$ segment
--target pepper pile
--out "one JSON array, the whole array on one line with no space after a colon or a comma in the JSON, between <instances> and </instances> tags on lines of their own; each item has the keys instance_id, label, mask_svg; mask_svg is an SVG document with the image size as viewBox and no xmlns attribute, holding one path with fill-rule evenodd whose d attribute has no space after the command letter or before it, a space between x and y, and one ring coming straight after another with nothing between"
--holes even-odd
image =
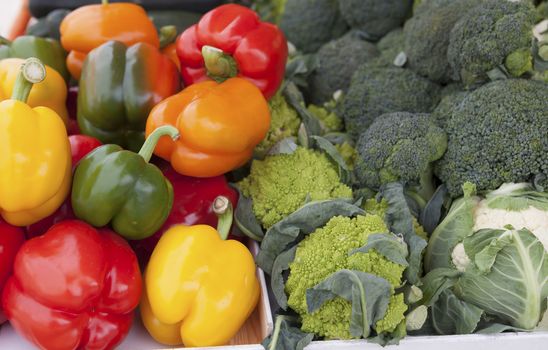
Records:
<instances>
[{"instance_id":1,"label":"pepper pile","mask_svg":"<svg viewBox=\"0 0 548 350\"><path fill-rule=\"evenodd\" d=\"M0 39L0 322L9 321L17 332L42 350L114 349L125 339L136 316L153 339L167 346L204 347L230 344L263 297L278 306L274 331L262 343L267 350L301 350L314 339L366 339L382 344L395 344L407 334L421 335L532 330L548 319L548 136L548 66L545 1L463 0L249 0L203 2L195 12L150 10L164 2L102 2L48 13L17 38ZM257 266L268 275L269 296L261 294ZM255 257L245 245L254 240L261 246Z\"/></svg>"},{"instance_id":2,"label":"pepper pile","mask_svg":"<svg viewBox=\"0 0 548 350\"><path fill-rule=\"evenodd\" d=\"M167 345L210 346L227 344L256 307L260 293L254 258L238 236L229 236L238 195L224 175L246 164L270 127L269 99L280 86L286 69L287 43L278 27L261 21L254 11L239 5L224 5L210 11L177 38L175 25L158 28L143 8L136 4L102 2L48 17L48 21L57 20L59 39L25 35L11 41L2 38L0 48L0 131L3 142L0 146L0 270L1 321L9 320L16 331L42 349L113 349L126 337L139 303L143 322L153 338ZM265 45L262 35L267 35L274 45ZM185 43L190 38L195 42L191 48Z\"/></svg>"}]
</instances>

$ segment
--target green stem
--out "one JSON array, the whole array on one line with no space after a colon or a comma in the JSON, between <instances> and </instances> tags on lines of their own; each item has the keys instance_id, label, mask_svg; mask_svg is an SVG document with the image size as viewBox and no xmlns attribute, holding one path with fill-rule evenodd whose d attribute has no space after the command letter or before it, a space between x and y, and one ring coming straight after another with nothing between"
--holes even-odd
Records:
<instances>
[{"instance_id":1,"label":"green stem","mask_svg":"<svg viewBox=\"0 0 548 350\"><path fill-rule=\"evenodd\" d=\"M174 42L177 36L177 28L173 25L168 25L160 28L159 32L160 40L160 48L164 48L166 46Z\"/></svg>"},{"instance_id":2,"label":"green stem","mask_svg":"<svg viewBox=\"0 0 548 350\"><path fill-rule=\"evenodd\" d=\"M148 136L140 150L138 154L148 163L152 156L154 150L160 138L164 136L170 136L174 140L178 139L180 135L178 130L173 126L169 125L165 125L156 129Z\"/></svg>"},{"instance_id":3,"label":"green stem","mask_svg":"<svg viewBox=\"0 0 548 350\"><path fill-rule=\"evenodd\" d=\"M2 36L0 36L0 45L4 45L11 46L12 43L13 42L8 39Z\"/></svg>"},{"instance_id":4,"label":"green stem","mask_svg":"<svg viewBox=\"0 0 548 350\"><path fill-rule=\"evenodd\" d=\"M227 197L223 196L218 196L215 200L212 205L213 210L218 218L217 230L221 239L226 240L230 231L232 225L233 217L233 209L232 205L230 201Z\"/></svg>"},{"instance_id":5,"label":"green stem","mask_svg":"<svg viewBox=\"0 0 548 350\"><path fill-rule=\"evenodd\" d=\"M46 71L45 67L39 59L34 57L32 57L25 60L21 66L12 91L11 99L18 100L24 102L28 101L27 100L33 85L40 82L44 80L46 76Z\"/></svg>"},{"instance_id":6,"label":"green stem","mask_svg":"<svg viewBox=\"0 0 548 350\"><path fill-rule=\"evenodd\" d=\"M202 47L202 55L204 59L204 63L207 71L207 75L214 80L218 82L222 82L229 78L237 76L238 71L236 62L233 57L224 53L223 51L217 48L210 46L206 45Z\"/></svg>"},{"instance_id":7,"label":"green stem","mask_svg":"<svg viewBox=\"0 0 548 350\"><path fill-rule=\"evenodd\" d=\"M278 340L281 328L281 324L285 317L280 315L276 317L274 328L272 335L271 341L269 345L269 349L267 350L276 350Z\"/></svg>"}]
</instances>

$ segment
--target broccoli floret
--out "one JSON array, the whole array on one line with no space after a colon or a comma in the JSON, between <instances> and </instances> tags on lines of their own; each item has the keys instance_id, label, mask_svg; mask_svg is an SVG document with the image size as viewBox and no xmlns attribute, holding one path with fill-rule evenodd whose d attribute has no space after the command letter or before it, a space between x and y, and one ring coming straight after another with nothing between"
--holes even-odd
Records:
<instances>
[{"instance_id":1,"label":"broccoli floret","mask_svg":"<svg viewBox=\"0 0 548 350\"><path fill-rule=\"evenodd\" d=\"M464 99L468 94L466 91L459 90L455 90L447 94L443 97L438 105L432 113L432 119L436 122L438 126L444 128L447 121L451 113ZM445 91L445 87L443 92L442 90L442 96ZM452 84L448 86L453 86Z\"/></svg>"},{"instance_id":2,"label":"broccoli floret","mask_svg":"<svg viewBox=\"0 0 548 350\"><path fill-rule=\"evenodd\" d=\"M282 139L292 136L296 136L301 122L298 116L297 111L290 106L279 91L269 102L269 106L271 117L271 122L269 130L266 136L260 144L255 149L255 155L261 159L270 149L274 145Z\"/></svg>"},{"instance_id":3,"label":"broccoli floret","mask_svg":"<svg viewBox=\"0 0 548 350\"><path fill-rule=\"evenodd\" d=\"M367 214L356 218L340 217L334 217L322 228L316 230L299 243L294 260L290 265L290 271L286 286L286 291L288 295L288 305L302 316L302 329L307 332L311 332L329 339L352 339L350 332L351 303L343 299L337 298L324 304L320 309L310 315L307 311L306 296L307 289L312 288L333 273L342 269L356 270L374 274L385 279L395 288L401 285L404 266L391 262L375 250L371 250L367 253L359 253L348 256L351 251L365 245L370 234L389 232L381 216ZM408 309L402 299L396 295L390 303L385 317L376 324L377 332L391 332L394 324L400 323L404 318L404 312Z\"/></svg>"},{"instance_id":4,"label":"broccoli floret","mask_svg":"<svg viewBox=\"0 0 548 350\"><path fill-rule=\"evenodd\" d=\"M409 66L413 71L434 81L442 83L450 81L454 75L447 58L447 52L449 44L449 35L448 35L457 21L481 2L478 0L454 0L450 2L444 0L442 1L429 1L421 5L413 17L405 23L404 30L405 42L404 46L408 61ZM443 6L439 3L442 2Z\"/></svg>"},{"instance_id":5,"label":"broccoli floret","mask_svg":"<svg viewBox=\"0 0 548 350\"><path fill-rule=\"evenodd\" d=\"M353 29L357 29L366 33L374 40L377 40L386 34L391 30L401 25L411 12L412 4L412 0L339 0L341 14L347 22Z\"/></svg>"},{"instance_id":6,"label":"broccoli floret","mask_svg":"<svg viewBox=\"0 0 548 350\"><path fill-rule=\"evenodd\" d=\"M466 85L471 85L477 81L486 80L486 72L504 64L508 56L514 53L511 63L522 62L526 66L530 64L531 58L531 47L532 33L537 13L532 5L524 1L516 2L493 0L486 0L481 4L470 11L457 22L450 33L450 40L448 50L448 59L453 69L456 79L460 78ZM517 75L522 73L526 68L517 68L513 65L510 73Z\"/></svg>"},{"instance_id":7,"label":"broccoli floret","mask_svg":"<svg viewBox=\"0 0 548 350\"><path fill-rule=\"evenodd\" d=\"M267 229L303 205L308 200L321 200L339 198L352 198L352 192L350 188L341 182L337 169L324 153L300 147L293 153L268 156L263 160L253 160L249 176L237 184L243 194L253 200L253 212L261 223Z\"/></svg>"},{"instance_id":8,"label":"broccoli floret","mask_svg":"<svg viewBox=\"0 0 548 350\"><path fill-rule=\"evenodd\" d=\"M375 45L361 39L357 32L351 32L338 39L331 41L321 47L316 55L319 63L319 66L309 78L309 96L312 103L320 104L325 102L332 98L334 92L338 90L347 91L352 75L359 65L369 61L379 55Z\"/></svg>"},{"instance_id":9,"label":"broccoli floret","mask_svg":"<svg viewBox=\"0 0 548 350\"><path fill-rule=\"evenodd\" d=\"M445 127L448 134L448 147L445 155L435 165L435 174L446 184L450 194L454 197L462 195L461 187L466 181L476 184L478 190L494 190L504 183L529 181L536 174L548 174L548 120L547 116L548 106L548 84L536 81L520 79L509 79L492 82L470 93L452 110Z\"/></svg>"},{"instance_id":10,"label":"broccoli floret","mask_svg":"<svg viewBox=\"0 0 548 350\"><path fill-rule=\"evenodd\" d=\"M427 201L434 192L431 168L431 163L442 157L447 147L447 135L441 128L436 125L429 114L415 114L404 112L397 112L380 116L375 121L360 137L357 144L358 158L355 169L355 174L360 185L373 189L378 189L384 184L392 182L400 182L419 187L418 193Z\"/></svg>"},{"instance_id":11,"label":"broccoli floret","mask_svg":"<svg viewBox=\"0 0 548 350\"><path fill-rule=\"evenodd\" d=\"M389 67L394 66L395 59L400 53L404 51L404 37L402 28L396 28L390 32L378 41L376 45L380 53L381 54L372 60L370 65L381 67Z\"/></svg>"},{"instance_id":12,"label":"broccoli floret","mask_svg":"<svg viewBox=\"0 0 548 350\"><path fill-rule=\"evenodd\" d=\"M279 25L285 34L288 40L299 50L305 53L316 52L323 44L341 36L347 31L348 27L340 13L337 0L287 0L284 11L281 17Z\"/></svg>"},{"instance_id":13,"label":"broccoli floret","mask_svg":"<svg viewBox=\"0 0 548 350\"><path fill-rule=\"evenodd\" d=\"M396 67L377 67L365 64L360 66L352 78L351 84L341 106L339 114L344 118L346 129L353 137L357 137L370 126L377 117L385 113L398 112L426 113L432 111L439 101L440 87L436 84L407 69Z\"/></svg>"}]
</instances>

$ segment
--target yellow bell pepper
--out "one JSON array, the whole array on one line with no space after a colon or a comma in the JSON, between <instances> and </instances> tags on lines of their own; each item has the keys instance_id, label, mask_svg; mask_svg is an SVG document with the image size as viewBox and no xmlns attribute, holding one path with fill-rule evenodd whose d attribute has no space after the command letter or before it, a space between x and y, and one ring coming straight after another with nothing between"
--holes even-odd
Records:
<instances>
[{"instance_id":1,"label":"yellow bell pepper","mask_svg":"<svg viewBox=\"0 0 548 350\"><path fill-rule=\"evenodd\" d=\"M240 242L233 240L226 240L232 221L232 210L228 198L219 196L216 200L213 207L219 218L217 230L207 225L183 226L174 226L163 234L151 257L145 275L145 286L141 306L141 314L144 325L153 338L158 342L169 345L183 344L188 347L218 346L227 344L239 330L255 308L261 294L253 257L247 248Z\"/></svg>"},{"instance_id":2,"label":"yellow bell pepper","mask_svg":"<svg viewBox=\"0 0 548 350\"><path fill-rule=\"evenodd\" d=\"M46 78L41 82L34 85L26 102L29 106L34 107L42 106L51 108L60 116L66 125L68 121L68 113L66 105L67 92L67 88L64 78L54 69L46 66ZM0 102L11 98L16 79L20 70L21 65L26 61L24 59L14 58L0 60Z\"/></svg>"},{"instance_id":3,"label":"yellow bell pepper","mask_svg":"<svg viewBox=\"0 0 548 350\"><path fill-rule=\"evenodd\" d=\"M25 103L34 83L41 81L50 72L37 58L28 58L20 69L20 73L14 84L12 98L0 102L0 214L10 224L20 226L30 225L50 215L62 204L69 192L71 181L71 152L66 130L62 120L56 112L46 107L32 108Z\"/></svg>"}]
</instances>

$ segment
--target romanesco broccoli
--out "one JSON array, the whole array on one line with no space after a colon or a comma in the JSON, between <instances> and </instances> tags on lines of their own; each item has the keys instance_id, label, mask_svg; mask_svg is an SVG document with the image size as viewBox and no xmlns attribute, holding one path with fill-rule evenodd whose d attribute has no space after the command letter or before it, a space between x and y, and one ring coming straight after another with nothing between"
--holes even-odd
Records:
<instances>
[{"instance_id":1,"label":"romanesco broccoli","mask_svg":"<svg viewBox=\"0 0 548 350\"><path fill-rule=\"evenodd\" d=\"M319 283L333 273L342 269L351 269L374 274L385 279L395 288L401 284L402 275L405 267L389 261L375 250L371 250L367 253L358 253L348 256L351 251L365 245L370 234L388 231L382 216L368 214L351 218L339 216L333 218L323 227L316 230L299 243L294 260L290 265L290 272L286 285L286 291L288 295L288 305L302 316L302 329L307 332L311 332L329 339L347 339L352 338L350 331L351 303L341 298L337 298L327 302L318 310L311 314L307 314L306 291ZM391 332L404 318L404 313L407 309L403 297L398 294L392 297L385 317L376 323L376 332Z\"/></svg>"},{"instance_id":2,"label":"romanesco broccoli","mask_svg":"<svg viewBox=\"0 0 548 350\"><path fill-rule=\"evenodd\" d=\"M251 167L250 175L239 183L238 185L243 194L253 200L253 212L262 224L267 229L303 205L308 200L321 200L339 198L352 198L352 190L341 182L337 169L324 153L299 147L294 153L268 156L263 160L254 160Z\"/></svg>"},{"instance_id":3,"label":"romanesco broccoli","mask_svg":"<svg viewBox=\"0 0 548 350\"><path fill-rule=\"evenodd\" d=\"M261 143L255 148L255 155L262 159L269 149L282 139L292 136L296 136L301 122L295 109L290 106L279 91L269 102L269 107L271 115L271 124L268 133Z\"/></svg>"}]
</instances>

